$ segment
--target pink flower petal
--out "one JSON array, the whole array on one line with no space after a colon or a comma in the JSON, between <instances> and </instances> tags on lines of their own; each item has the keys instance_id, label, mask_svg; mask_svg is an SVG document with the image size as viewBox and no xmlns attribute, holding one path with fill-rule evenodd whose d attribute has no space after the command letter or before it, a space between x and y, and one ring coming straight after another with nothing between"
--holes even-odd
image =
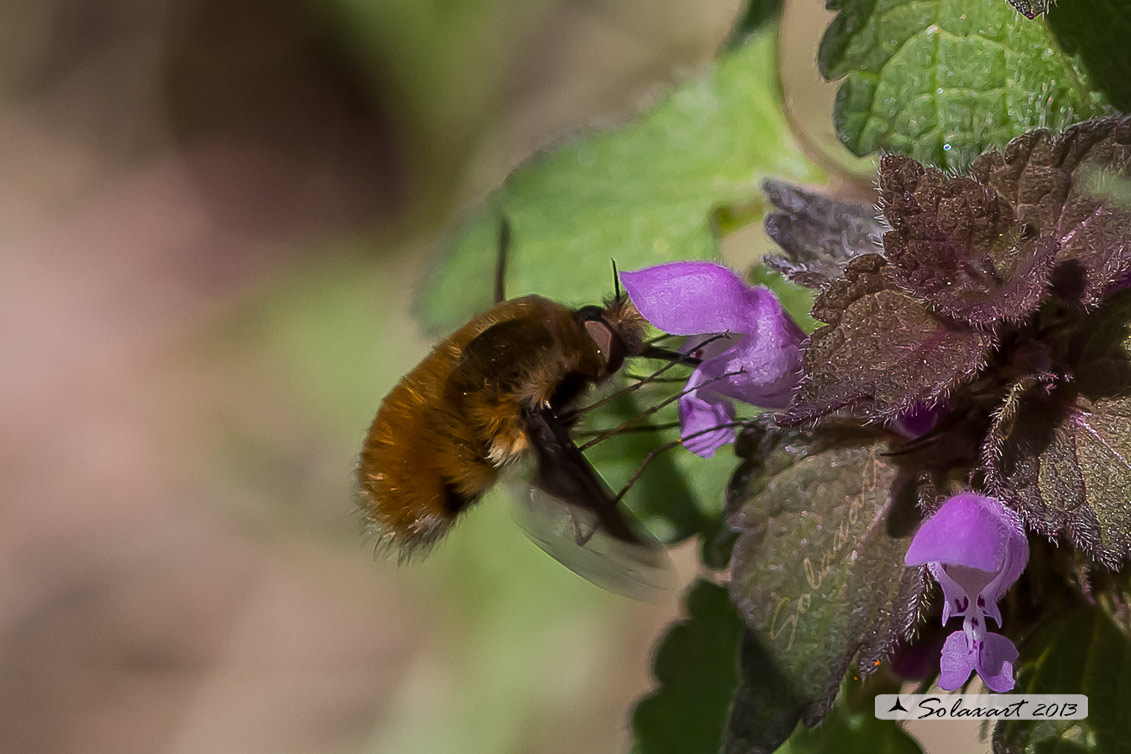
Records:
<instances>
[{"instance_id":1,"label":"pink flower petal","mask_svg":"<svg viewBox=\"0 0 1131 754\"><path fill-rule=\"evenodd\" d=\"M704 388L690 393L679 399L679 413L681 428L681 437L685 438L683 446L700 457L710 457L723 445L734 442L736 431L734 427L711 429L733 421L735 417L733 404L727 400L723 399L708 388ZM702 381L702 376L697 369L687 384L689 389Z\"/></svg>"},{"instance_id":2,"label":"pink flower petal","mask_svg":"<svg viewBox=\"0 0 1131 754\"><path fill-rule=\"evenodd\" d=\"M987 687L996 693L1006 693L1014 688L1013 662L1018 658L1018 652L1014 644L1004 636L988 632L980 643L979 641L975 668Z\"/></svg>"},{"instance_id":3,"label":"pink flower petal","mask_svg":"<svg viewBox=\"0 0 1131 754\"><path fill-rule=\"evenodd\" d=\"M965 492L948 499L937 512L924 522L914 537L905 558L905 565L920 565L934 561L949 565L960 565L996 574L1006 560L1006 552L1012 524L1007 523L1001 503L994 499Z\"/></svg>"},{"instance_id":4,"label":"pink flower petal","mask_svg":"<svg viewBox=\"0 0 1131 754\"><path fill-rule=\"evenodd\" d=\"M774 301L774 311L758 321L757 328L728 350L702 364L700 369L708 379L719 378L710 387L720 394L765 408L783 408L788 404L802 373L802 343L806 335Z\"/></svg>"},{"instance_id":5,"label":"pink flower petal","mask_svg":"<svg viewBox=\"0 0 1131 754\"><path fill-rule=\"evenodd\" d=\"M621 279L634 305L649 322L668 333L686 335L720 332L746 333L754 330L758 319L768 303L780 305L772 292L765 288L752 288L729 268L708 261L669 263L639 270L622 272Z\"/></svg>"},{"instance_id":6,"label":"pink flower petal","mask_svg":"<svg viewBox=\"0 0 1131 754\"><path fill-rule=\"evenodd\" d=\"M953 633L948 637L943 647L940 659L940 673L938 685L942 690L953 691L964 685L975 667L976 659L976 649L971 644L965 633L961 630Z\"/></svg>"}]
</instances>

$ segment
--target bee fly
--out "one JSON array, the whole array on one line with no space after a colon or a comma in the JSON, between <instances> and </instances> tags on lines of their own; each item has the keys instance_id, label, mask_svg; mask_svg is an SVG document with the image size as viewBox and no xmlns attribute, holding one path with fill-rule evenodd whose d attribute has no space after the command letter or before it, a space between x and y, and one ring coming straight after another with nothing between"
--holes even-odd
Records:
<instances>
[{"instance_id":1,"label":"bee fly","mask_svg":"<svg viewBox=\"0 0 1131 754\"><path fill-rule=\"evenodd\" d=\"M372 527L404 556L433 543L447 533L460 515L496 484L503 469L523 460L533 470L516 486L528 512L527 533L544 549L580 575L612 590L644 596L665 580L670 564L660 545L641 531L570 437L577 402L591 386L601 384L620 369L626 359L639 356L694 363L689 357L644 343L644 321L621 289L603 305L573 309L536 295L502 301L502 274L510 233L505 222L501 225L495 290L497 303L443 340L386 395L367 434L357 470L361 506Z\"/></svg>"}]
</instances>

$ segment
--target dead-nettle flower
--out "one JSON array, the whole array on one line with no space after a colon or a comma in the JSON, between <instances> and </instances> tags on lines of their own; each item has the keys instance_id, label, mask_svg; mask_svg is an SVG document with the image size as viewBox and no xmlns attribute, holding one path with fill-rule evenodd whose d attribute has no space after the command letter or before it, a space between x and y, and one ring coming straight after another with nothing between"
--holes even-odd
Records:
<instances>
[{"instance_id":1,"label":"dead-nettle flower","mask_svg":"<svg viewBox=\"0 0 1131 754\"><path fill-rule=\"evenodd\" d=\"M910 439L916 439L928 433L935 428L946 409L945 403L932 406L922 403L917 403L909 409L900 413L889 425L891 429Z\"/></svg>"},{"instance_id":2,"label":"dead-nettle flower","mask_svg":"<svg viewBox=\"0 0 1131 754\"><path fill-rule=\"evenodd\" d=\"M701 362L691 376L679 404L681 432L690 451L707 458L723 445L734 441L735 428L719 426L735 421L733 399L765 408L781 408L787 405L801 374L801 344L807 335L783 309L775 294L765 287L751 287L729 268L709 262L676 262L621 274L624 285L638 311L655 326L674 335L692 335L685 344ZM708 342L707 337L722 334L719 338Z\"/></svg>"},{"instance_id":3,"label":"dead-nettle flower","mask_svg":"<svg viewBox=\"0 0 1131 754\"><path fill-rule=\"evenodd\" d=\"M955 690L965 683L973 669L993 692L1004 693L1014 688L1013 663L1019 655L1014 644L1004 636L986 631L986 619L991 618L1001 627L1001 614L997 603L1007 588L1018 579L1028 560L1028 544L1020 523L998 500L969 492L950 497L917 531L906 554L905 563L909 566L925 565L944 590L943 624L953 617L964 617L963 630L952 633L946 641L941 652L939 686L945 690Z\"/></svg>"}]
</instances>

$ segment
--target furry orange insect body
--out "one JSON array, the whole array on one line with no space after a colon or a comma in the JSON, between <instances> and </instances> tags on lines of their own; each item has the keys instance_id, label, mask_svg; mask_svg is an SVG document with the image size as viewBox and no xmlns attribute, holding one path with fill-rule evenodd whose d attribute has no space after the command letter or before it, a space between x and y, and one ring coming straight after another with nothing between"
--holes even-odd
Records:
<instances>
[{"instance_id":1,"label":"furry orange insect body","mask_svg":"<svg viewBox=\"0 0 1131 754\"><path fill-rule=\"evenodd\" d=\"M622 295L605 306L573 310L539 296L528 296L501 303L470 321L439 345L386 396L367 434L357 473L362 508L373 526L404 553L433 542L446 533L462 511L479 499L496 481L502 467L536 450L542 467L556 463L560 457L570 470L547 482L564 498L578 488L571 477L592 473L559 421L585 390L616 372L625 357L642 353L643 319ZM599 511L598 516L621 538L631 541L630 531L619 522L614 511Z\"/></svg>"}]
</instances>

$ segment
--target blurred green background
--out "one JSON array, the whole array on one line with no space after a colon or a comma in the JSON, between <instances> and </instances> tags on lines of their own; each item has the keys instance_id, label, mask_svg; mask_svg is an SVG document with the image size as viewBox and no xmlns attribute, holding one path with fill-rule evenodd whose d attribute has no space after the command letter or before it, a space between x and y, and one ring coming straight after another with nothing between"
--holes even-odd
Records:
<instances>
[{"instance_id":1,"label":"blurred green background","mask_svg":"<svg viewBox=\"0 0 1131 754\"><path fill-rule=\"evenodd\" d=\"M622 121L710 63L741 10L738 0L445 0L44 0L7 3L0 29L0 224L0 469L0 752L235 752L534 753L623 751L631 702L649 688L649 651L678 602L645 607L603 592L554 564L523 537L502 505L482 505L427 560L401 568L373 553L351 505L351 473L361 439L382 396L432 343L412 317L413 296L447 234L523 159L571 134ZM787 7L787 32L798 57L783 78L810 155L831 147L830 86L818 86L812 53L828 15L809 0ZM750 260L764 243L756 227L730 237L725 253ZM684 581L696 573L695 553L683 548L675 556Z\"/></svg>"}]
</instances>

